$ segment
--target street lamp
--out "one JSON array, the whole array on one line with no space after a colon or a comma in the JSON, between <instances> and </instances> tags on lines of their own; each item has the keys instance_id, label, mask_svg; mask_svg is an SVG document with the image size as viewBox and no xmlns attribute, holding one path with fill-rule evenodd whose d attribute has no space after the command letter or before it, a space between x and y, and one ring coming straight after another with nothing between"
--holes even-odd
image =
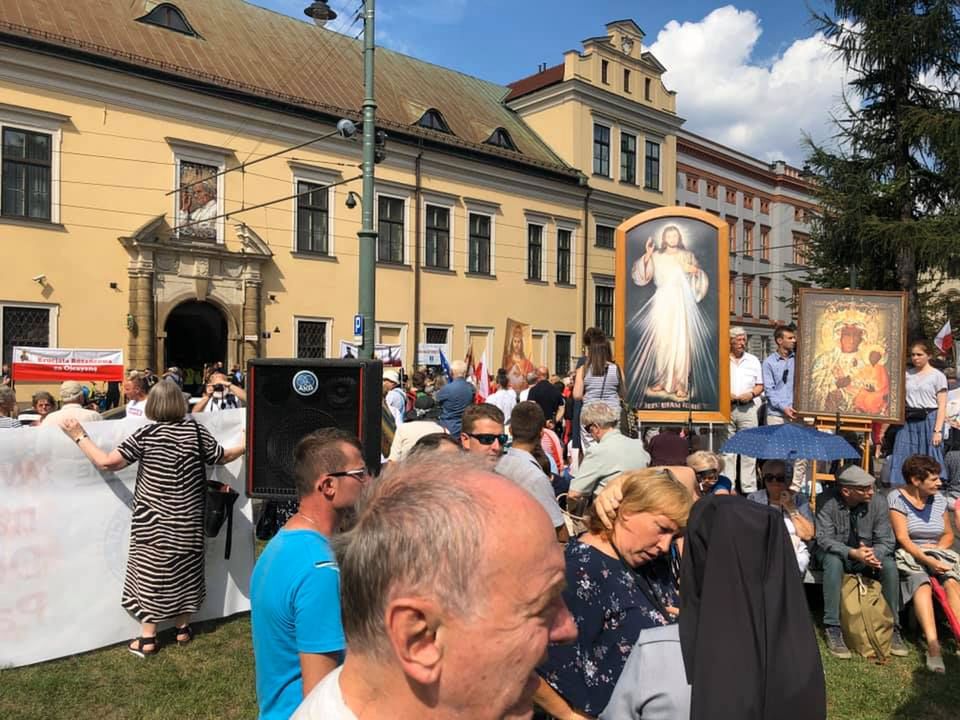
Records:
<instances>
[{"instance_id":1,"label":"street lamp","mask_svg":"<svg viewBox=\"0 0 960 720\"><path fill-rule=\"evenodd\" d=\"M377 233L374 227L374 173L376 153L374 78L374 57L375 43L374 12L375 0L363 0L364 42L363 63L364 79L362 161L362 224L359 233L359 274L358 313L363 319L362 343L359 349L359 358L372 359L374 355L376 277L376 251ZM321 26L337 16L324 0L316 0L303 12Z\"/></svg>"}]
</instances>

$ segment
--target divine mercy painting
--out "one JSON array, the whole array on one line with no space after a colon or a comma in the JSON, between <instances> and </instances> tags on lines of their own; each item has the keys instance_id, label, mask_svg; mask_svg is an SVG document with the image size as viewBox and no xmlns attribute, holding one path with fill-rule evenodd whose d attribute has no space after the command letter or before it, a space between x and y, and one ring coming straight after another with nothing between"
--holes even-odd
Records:
<instances>
[{"instance_id":1,"label":"divine mercy painting","mask_svg":"<svg viewBox=\"0 0 960 720\"><path fill-rule=\"evenodd\" d=\"M730 405L720 400L728 396L724 343L727 333L727 270L725 222L707 213L689 208L662 208L637 215L618 228L618 331L617 352L626 380L626 403L639 411L641 420L710 421L724 421Z\"/></svg>"}]
</instances>

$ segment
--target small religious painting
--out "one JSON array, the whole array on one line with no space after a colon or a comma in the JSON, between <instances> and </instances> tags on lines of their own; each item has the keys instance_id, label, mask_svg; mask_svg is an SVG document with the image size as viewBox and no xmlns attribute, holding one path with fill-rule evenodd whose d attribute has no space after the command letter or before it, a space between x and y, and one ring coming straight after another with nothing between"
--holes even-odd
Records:
<instances>
[{"instance_id":1,"label":"small religious painting","mask_svg":"<svg viewBox=\"0 0 960 720\"><path fill-rule=\"evenodd\" d=\"M524 382L527 374L534 371L535 367L532 360L532 330L531 325L507 318L505 337L501 367L505 369L513 384L517 387L520 380Z\"/></svg>"},{"instance_id":2,"label":"small religious painting","mask_svg":"<svg viewBox=\"0 0 960 720\"><path fill-rule=\"evenodd\" d=\"M836 416L892 422L903 422L904 406L906 319L906 294L898 292L869 292L844 290L800 289L799 312L800 323L796 364L795 409L803 414Z\"/></svg>"},{"instance_id":3,"label":"small religious painting","mask_svg":"<svg viewBox=\"0 0 960 720\"><path fill-rule=\"evenodd\" d=\"M218 180L215 176L219 171L219 167L182 160L179 163L179 195L177 224L180 235L198 239L214 241L217 239L218 217Z\"/></svg>"},{"instance_id":4,"label":"small religious painting","mask_svg":"<svg viewBox=\"0 0 960 720\"><path fill-rule=\"evenodd\" d=\"M626 381L625 398L629 406L639 411L641 421L682 422L724 422L729 418L728 325L728 282L727 223L714 215L692 208L668 207L644 212L624 222L617 230L617 287L615 351Z\"/></svg>"}]
</instances>

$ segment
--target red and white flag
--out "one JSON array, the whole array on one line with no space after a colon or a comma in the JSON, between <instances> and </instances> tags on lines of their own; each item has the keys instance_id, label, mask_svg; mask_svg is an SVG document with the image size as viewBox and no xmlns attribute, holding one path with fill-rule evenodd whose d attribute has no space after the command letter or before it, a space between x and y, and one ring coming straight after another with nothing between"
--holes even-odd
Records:
<instances>
[{"instance_id":1,"label":"red and white flag","mask_svg":"<svg viewBox=\"0 0 960 720\"><path fill-rule=\"evenodd\" d=\"M490 385L487 368L486 352L484 352L474 371L476 382L477 393L484 401L489 395Z\"/></svg>"},{"instance_id":2,"label":"red and white flag","mask_svg":"<svg viewBox=\"0 0 960 720\"><path fill-rule=\"evenodd\" d=\"M934 343L941 353L946 354L950 351L953 346L953 338L950 320L948 320L936 336L934 340Z\"/></svg>"}]
</instances>

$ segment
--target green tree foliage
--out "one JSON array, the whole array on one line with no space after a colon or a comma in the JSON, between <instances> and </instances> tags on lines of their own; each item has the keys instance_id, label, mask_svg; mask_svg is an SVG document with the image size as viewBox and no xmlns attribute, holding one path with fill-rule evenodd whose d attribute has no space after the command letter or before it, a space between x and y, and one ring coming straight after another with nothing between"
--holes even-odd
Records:
<instances>
[{"instance_id":1,"label":"green tree foliage","mask_svg":"<svg viewBox=\"0 0 960 720\"><path fill-rule=\"evenodd\" d=\"M920 291L924 280L960 271L960 0L836 0L833 14L814 15L821 31L852 76L843 113L835 119L836 135L828 147L808 139L808 163L816 179L821 210L814 222L810 244L811 277L822 286L906 291L908 295L908 331L913 338L924 333Z\"/></svg>"}]
</instances>

